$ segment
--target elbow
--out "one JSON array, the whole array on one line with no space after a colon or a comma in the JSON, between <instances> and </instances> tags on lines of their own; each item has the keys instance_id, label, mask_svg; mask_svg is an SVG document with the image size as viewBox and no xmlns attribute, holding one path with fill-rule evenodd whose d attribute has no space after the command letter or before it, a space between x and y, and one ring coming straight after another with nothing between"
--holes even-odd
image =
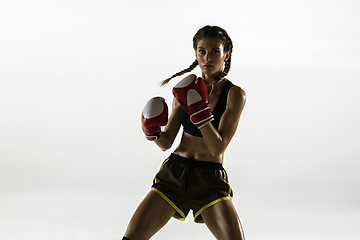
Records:
<instances>
[{"instance_id":1,"label":"elbow","mask_svg":"<svg viewBox=\"0 0 360 240\"><path fill-rule=\"evenodd\" d=\"M164 152L169 149L171 148L172 144L169 142L165 142L164 144L164 142L160 144L157 144L162 151Z\"/></svg>"},{"instance_id":2,"label":"elbow","mask_svg":"<svg viewBox=\"0 0 360 240\"><path fill-rule=\"evenodd\" d=\"M220 154L218 154L212 151L211 152L212 157L216 157Z\"/></svg>"},{"instance_id":3,"label":"elbow","mask_svg":"<svg viewBox=\"0 0 360 240\"><path fill-rule=\"evenodd\" d=\"M164 152L168 150L169 149L171 148L169 147L161 147L160 149Z\"/></svg>"},{"instance_id":4,"label":"elbow","mask_svg":"<svg viewBox=\"0 0 360 240\"><path fill-rule=\"evenodd\" d=\"M221 155L221 153L215 152L211 152L212 157L217 157Z\"/></svg>"},{"instance_id":5,"label":"elbow","mask_svg":"<svg viewBox=\"0 0 360 240\"><path fill-rule=\"evenodd\" d=\"M223 154L224 153L224 149L220 148L212 148L210 151L210 152L213 157L217 157Z\"/></svg>"},{"instance_id":6,"label":"elbow","mask_svg":"<svg viewBox=\"0 0 360 240\"><path fill-rule=\"evenodd\" d=\"M164 152L172 147L172 143L171 142L167 142L163 148L162 149L163 153Z\"/></svg>"},{"instance_id":7,"label":"elbow","mask_svg":"<svg viewBox=\"0 0 360 240\"><path fill-rule=\"evenodd\" d=\"M223 155L225 151L226 147L227 149L228 142L226 142L222 141L221 143L214 145L210 148L210 152L213 157L217 157Z\"/></svg>"}]
</instances>

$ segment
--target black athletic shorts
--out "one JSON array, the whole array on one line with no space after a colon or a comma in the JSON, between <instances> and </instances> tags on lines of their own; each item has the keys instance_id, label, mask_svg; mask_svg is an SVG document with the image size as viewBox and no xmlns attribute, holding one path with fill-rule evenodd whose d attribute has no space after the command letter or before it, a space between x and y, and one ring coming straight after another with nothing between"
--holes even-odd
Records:
<instances>
[{"instance_id":1,"label":"black athletic shorts","mask_svg":"<svg viewBox=\"0 0 360 240\"><path fill-rule=\"evenodd\" d=\"M232 199L233 193L228 181L226 172L221 163L198 161L194 159L185 158L175 154L171 154L169 158L164 161L159 171L155 177L151 189L162 196L176 211L173 217L180 220L184 221L190 209L193 209L194 221L198 223L204 223L201 214L204 210L212 206L221 201Z\"/></svg>"}]
</instances>

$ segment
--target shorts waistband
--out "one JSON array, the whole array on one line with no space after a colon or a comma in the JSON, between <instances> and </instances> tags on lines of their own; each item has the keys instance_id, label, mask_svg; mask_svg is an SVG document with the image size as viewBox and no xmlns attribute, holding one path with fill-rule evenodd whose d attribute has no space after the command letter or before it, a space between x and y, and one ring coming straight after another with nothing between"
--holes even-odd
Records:
<instances>
[{"instance_id":1,"label":"shorts waistband","mask_svg":"<svg viewBox=\"0 0 360 240\"><path fill-rule=\"evenodd\" d=\"M198 161L194 159L196 158L189 158L183 157L173 153L172 152L169 158L171 160L173 160L180 163L194 167L200 168L215 169L224 170L223 165L222 163L218 163L205 161Z\"/></svg>"}]
</instances>

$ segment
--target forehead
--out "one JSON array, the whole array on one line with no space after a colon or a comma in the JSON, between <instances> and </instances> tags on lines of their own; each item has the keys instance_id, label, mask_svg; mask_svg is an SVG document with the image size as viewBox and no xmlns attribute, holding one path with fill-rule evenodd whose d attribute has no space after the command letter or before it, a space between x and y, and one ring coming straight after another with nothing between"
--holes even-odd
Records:
<instances>
[{"instance_id":1,"label":"forehead","mask_svg":"<svg viewBox=\"0 0 360 240\"><path fill-rule=\"evenodd\" d=\"M220 39L208 38L203 38L198 41L197 46L199 48L211 48L209 49L218 48L223 49L223 45L221 40Z\"/></svg>"}]
</instances>

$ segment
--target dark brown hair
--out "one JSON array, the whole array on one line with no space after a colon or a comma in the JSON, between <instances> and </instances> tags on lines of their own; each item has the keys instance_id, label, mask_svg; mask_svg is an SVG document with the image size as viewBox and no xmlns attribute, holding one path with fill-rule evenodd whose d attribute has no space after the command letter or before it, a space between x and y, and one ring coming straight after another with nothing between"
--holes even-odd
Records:
<instances>
[{"instance_id":1,"label":"dark brown hair","mask_svg":"<svg viewBox=\"0 0 360 240\"><path fill-rule=\"evenodd\" d=\"M198 32L194 35L193 40L193 47L196 52L198 42L203 38L220 39L224 47L224 51L226 52L230 51L230 55L228 59L225 63L225 65L224 69L219 76L214 80L218 81L226 76L230 70L231 64L231 57L233 48L233 44L232 41L225 30L217 26L210 26L208 25L198 30ZM198 60L195 60L189 67L175 74L169 78L161 82L160 85L163 86L167 84L171 79L182 75L195 69L198 64Z\"/></svg>"}]
</instances>

